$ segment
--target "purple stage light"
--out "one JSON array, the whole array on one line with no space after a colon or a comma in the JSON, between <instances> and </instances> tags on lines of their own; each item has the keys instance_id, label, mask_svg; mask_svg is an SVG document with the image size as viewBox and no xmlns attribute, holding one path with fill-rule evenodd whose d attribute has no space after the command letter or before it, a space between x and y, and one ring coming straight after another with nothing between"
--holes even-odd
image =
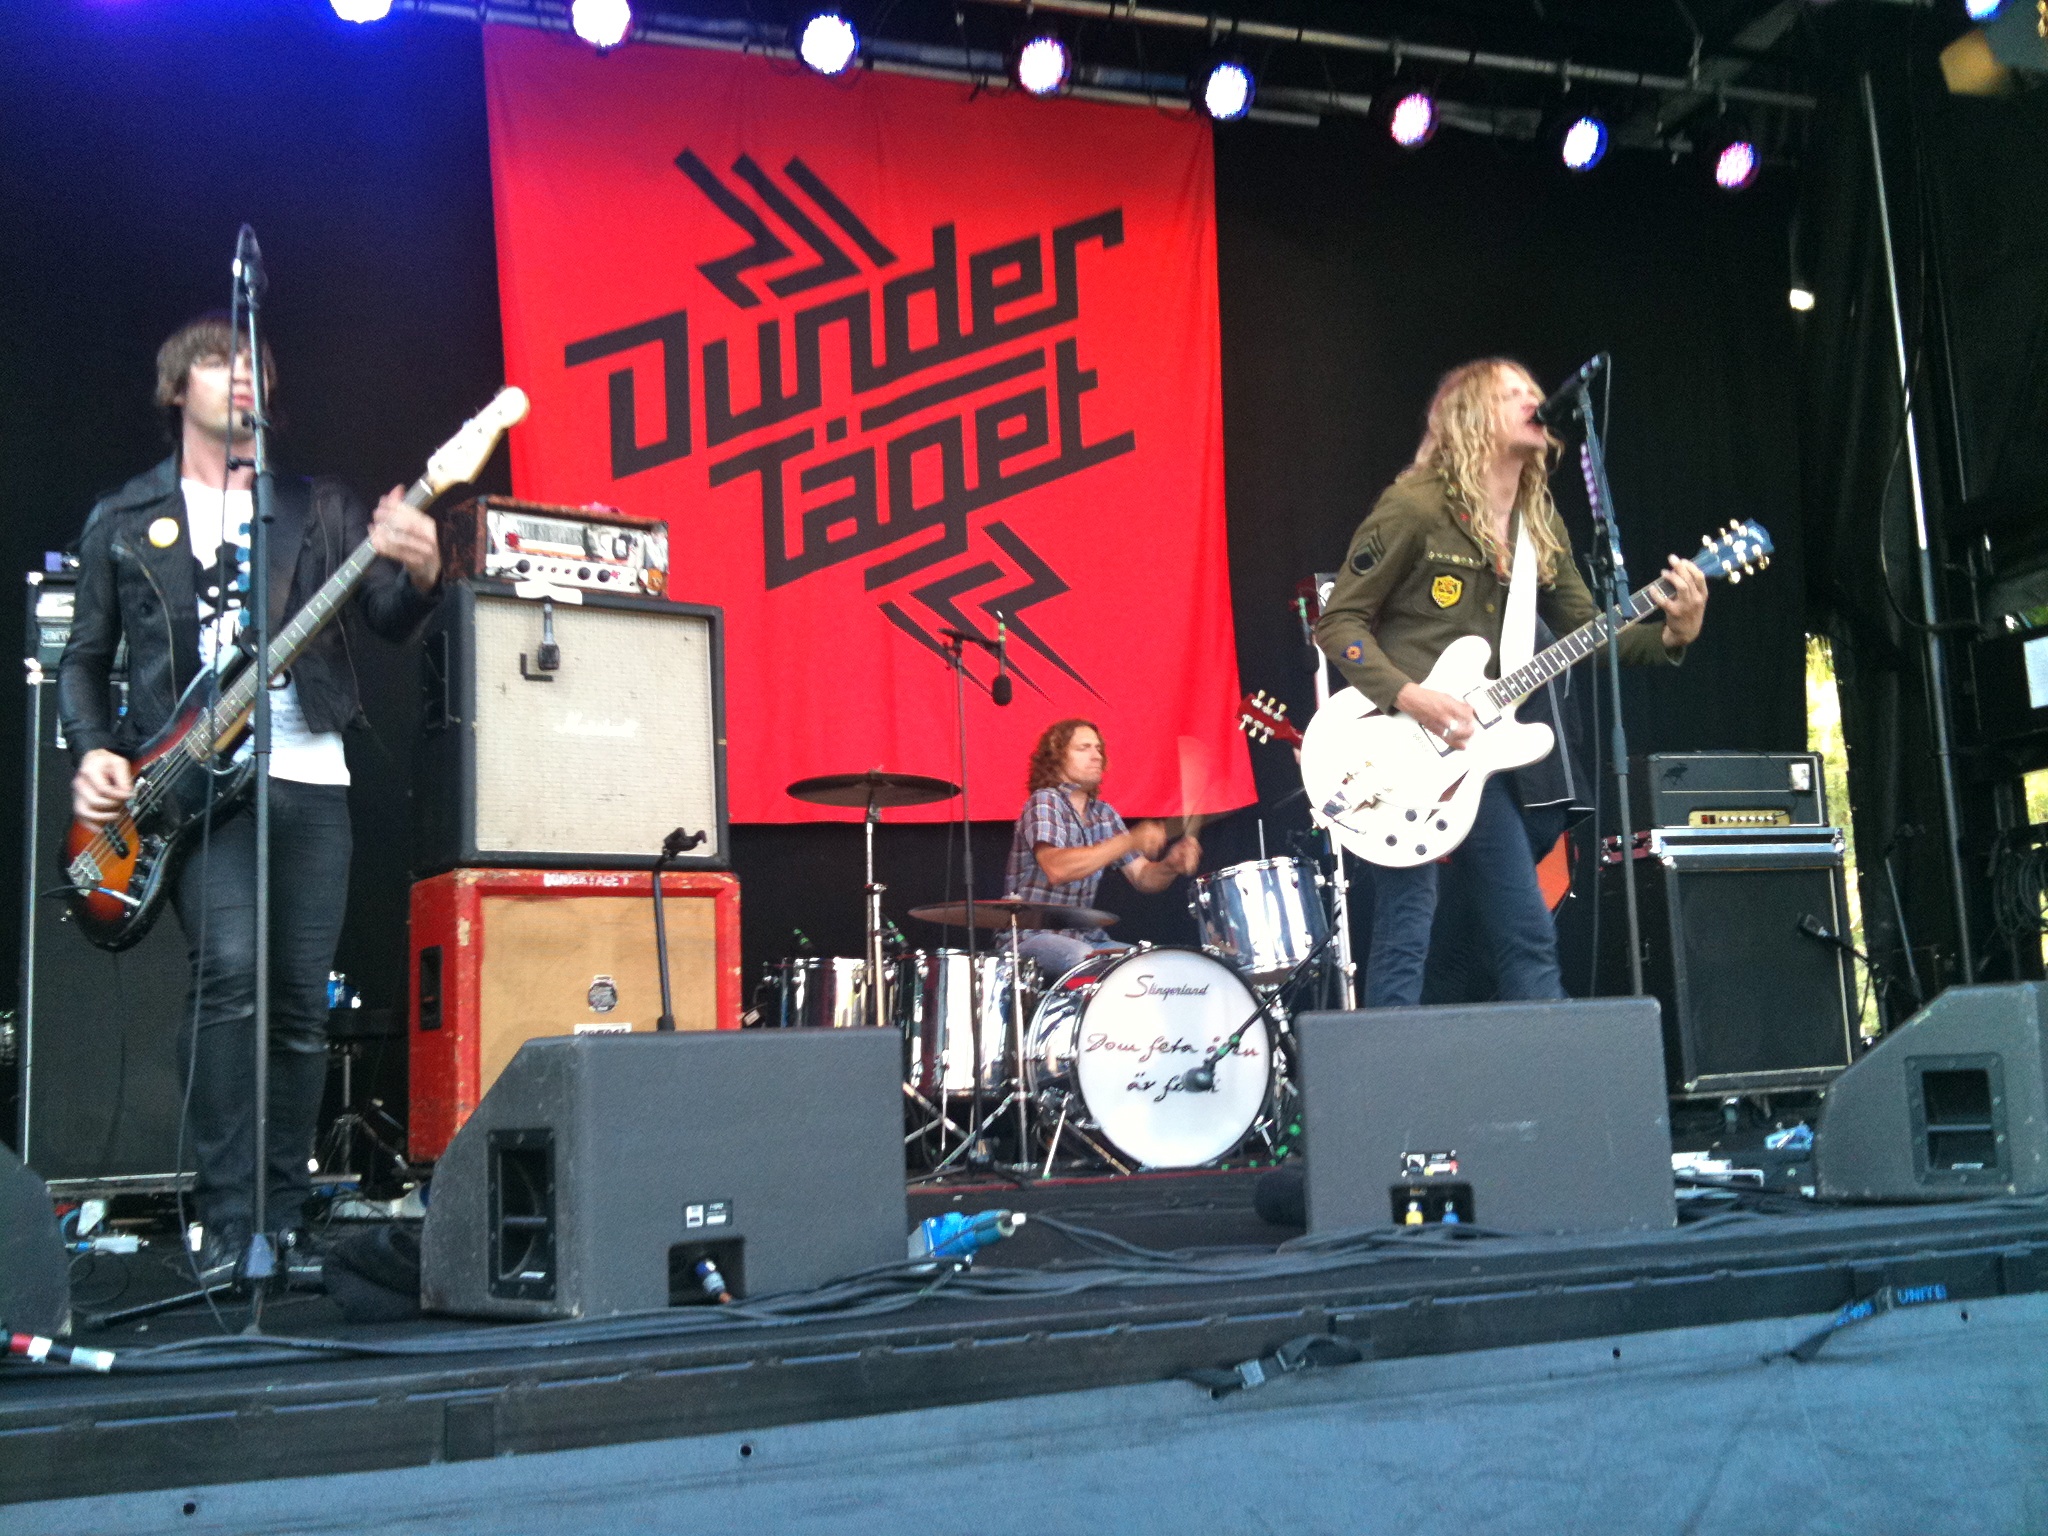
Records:
<instances>
[{"instance_id":1,"label":"purple stage light","mask_svg":"<svg viewBox=\"0 0 2048 1536\"><path fill-rule=\"evenodd\" d=\"M577 36L599 50L608 50L623 41L632 24L632 11L628 0L573 0L571 11L571 25Z\"/></svg>"},{"instance_id":2,"label":"purple stage light","mask_svg":"<svg viewBox=\"0 0 2048 1536\"><path fill-rule=\"evenodd\" d=\"M1070 56L1066 45L1056 36L1042 35L1027 41L1018 52L1015 73L1018 84L1029 93L1039 97L1054 94L1066 87L1070 67Z\"/></svg>"},{"instance_id":3,"label":"purple stage light","mask_svg":"<svg viewBox=\"0 0 2048 1536\"><path fill-rule=\"evenodd\" d=\"M803 25L798 44L799 56L808 67L825 76L837 76L852 64L858 52L859 43L858 34L850 22L838 12L827 11L812 15Z\"/></svg>"},{"instance_id":4,"label":"purple stage light","mask_svg":"<svg viewBox=\"0 0 2048 1536\"><path fill-rule=\"evenodd\" d=\"M1426 92L1418 91L1407 94L1398 101L1388 117L1389 134L1398 145L1410 149L1419 148L1432 138L1438 123L1437 108L1433 96Z\"/></svg>"},{"instance_id":5,"label":"purple stage light","mask_svg":"<svg viewBox=\"0 0 2048 1536\"><path fill-rule=\"evenodd\" d=\"M1760 158L1754 144L1747 140L1737 139L1727 144L1718 154L1714 172L1716 184L1725 190L1736 191L1748 187L1756 180L1760 167Z\"/></svg>"}]
</instances>

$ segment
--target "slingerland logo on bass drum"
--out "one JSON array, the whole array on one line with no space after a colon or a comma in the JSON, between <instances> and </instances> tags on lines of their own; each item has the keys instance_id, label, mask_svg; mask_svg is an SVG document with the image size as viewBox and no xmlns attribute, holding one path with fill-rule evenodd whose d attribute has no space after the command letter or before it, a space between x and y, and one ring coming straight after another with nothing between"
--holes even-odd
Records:
<instances>
[{"instance_id":1,"label":"slingerland logo on bass drum","mask_svg":"<svg viewBox=\"0 0 2048 1536\"><path fill-rule=\"evenodd\" d=\"M889 623L941 656L940 627L977 628L964 606L1003 616L1017 642L1085 688L1088 684L1026 612L1071 588L1008 522L973 515L1136 450L1135 432L1092 430L1083 417L1098 380L1077 335L1049 336L1083 317L1084 268L1122 246L1125 224L1119 207L962 254L951 222L930 229L929 264L885 276L917 259L896 252L798 155L775 176L742 153L728 183L688 147L674 165L747 242L696 267L736 313L694 316L684 308L569 343L563 357L572 370L658 344L663 437L643 444L637 434L644 413L630 369L610 373L609 443L615 481L703 452L710 488L749 497L763 528L763 585L771 591L855 561ZM816 262L765 281L748 277L803 250ZM693 437L692 345L703 390L703 444ZM972 552L984 558L935 578L931 568ZM1042 693L1028 665L1011 672ZM806 303L805 295L832 284L831 298ZM865 287L842 286L864 272L873 275ZM764 219L743 191L774 215Z\"/></svg>"}]
</instances>

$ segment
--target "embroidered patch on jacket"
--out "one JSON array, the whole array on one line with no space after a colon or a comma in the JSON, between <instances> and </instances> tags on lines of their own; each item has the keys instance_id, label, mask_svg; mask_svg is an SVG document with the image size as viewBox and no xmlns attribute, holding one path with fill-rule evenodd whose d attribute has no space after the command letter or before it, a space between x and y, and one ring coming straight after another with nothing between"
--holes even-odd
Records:
<instances>
[{"instance_id":1,"label":"embroidered patch on jacket","mask_svg":"<svg viewBox=\"0 0 2048 1536\"><path fill-rule=\"evenodd\" d=\"M1461 578L1448 574L1435 576L1430 587L1430 595L1439 608L1448 608L1457 604L1461 598L1463 589L1463 582Z\"/></svg>"},{"instance_id":2,"label":"embroidered patch on jacket","mask_svg":"<svg viewBox=\"0 0 2048 1536\"><path fill-rule=\"evenodd\" d=\"M1355 663L1362 661L1364 654L1363 646L1357 642L1349 643L1344 649L1343 656L1345 660Z\"/></svg>"},{"instance_id":3,"label":"embroidered patch on jacket","mask_svg":"<svg viewBox=\"0 0 2048 1536\"><path fill-rule=\"evenodd\" d=\"M176 520L168 515L155 519L149 526L147 535L152 545L160 549L169 548L179 537L179 526Z\"/></svg>"},{"instance_id":4,"label":"embroidered patch on jacket","mask_svg":"<svg viewBox=\"0 0 2048 1536\"><path fill-rule=\"evenodd\" d=\"M1354 573L1364 575L1378 562L1384 551L1384 536L1376 530L1360 542L1349 558L1350 567Z\"/></svg>"}]
</instances>

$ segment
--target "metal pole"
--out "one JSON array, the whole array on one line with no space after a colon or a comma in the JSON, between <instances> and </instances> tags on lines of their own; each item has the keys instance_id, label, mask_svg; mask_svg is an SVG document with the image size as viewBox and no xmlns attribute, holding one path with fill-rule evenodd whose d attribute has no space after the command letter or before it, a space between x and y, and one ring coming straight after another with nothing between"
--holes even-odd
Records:
<instances>
[{"instance_id":1,"label":"metal pole","mask_svg":"<svg viewBox=\"0 0 2048 1536\"><path fill-rule=\"evenodd\" d=\"M1871 77L1866 70L1859 79L1869 140L1888 298L1899 371L1904 439L1913 512L1929 710L1933 729L1944 822L1945 849L1961 979L1966 984L1974 980L1976 970L1961 852L1962 822L1955 777L1953 732L1946 689L1945 649L1939 628L1932 551L1917 441L1917 406L1912 387L1911 362L1905 336L1889 210L1883 156Z\"/></svg>"}]
</instances>

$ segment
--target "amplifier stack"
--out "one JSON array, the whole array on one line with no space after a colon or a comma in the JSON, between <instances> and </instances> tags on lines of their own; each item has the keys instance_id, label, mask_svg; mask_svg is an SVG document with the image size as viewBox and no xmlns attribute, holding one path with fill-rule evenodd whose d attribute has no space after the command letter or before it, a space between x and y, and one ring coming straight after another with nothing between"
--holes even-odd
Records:
<instances>
[{"instance_id":1,"label":"amplifier stack","mask_svg":"<svg viewBox=\"0 0 2048 1536\"><path fill-rule=\"evenodd\" d=\"M661 1011L651 866L666 837L680 826L699 840L671 863L662 885L677 1029L735 1029L739 1021L739 884L728 868L721 611L665 600L666 533L590 509L483 500L461 510L453 536L469 579L454 583L426 627L421 657L422 741L415 758L410 975L411 1156L437 1159L525 1040L551 1036L651 1031Z\"/></svg>"},{"instance_id":2,"label":"amplifier stack","mask_svg":"<svg viewBox=\"0 0 2048 1536\"><path fill-rule=\"evenodd\" d=\"M1640 908L1645 985L1663 1004L1668 1086L1676 1097L1713 1097L1822 1087L1851 1064L1856 1043L1842 831L1828 821L1822 765L1819 755L1730 753L1655 754L1632 765L1633 823L1639 828L1631 860ZM1603 897L1612 922L1621 913L1623 866L1615 848L1602 854ZM1623 945L1603 946L1602 991L1627 992L1630 966Z\"/></svg>"}]
</instances>

